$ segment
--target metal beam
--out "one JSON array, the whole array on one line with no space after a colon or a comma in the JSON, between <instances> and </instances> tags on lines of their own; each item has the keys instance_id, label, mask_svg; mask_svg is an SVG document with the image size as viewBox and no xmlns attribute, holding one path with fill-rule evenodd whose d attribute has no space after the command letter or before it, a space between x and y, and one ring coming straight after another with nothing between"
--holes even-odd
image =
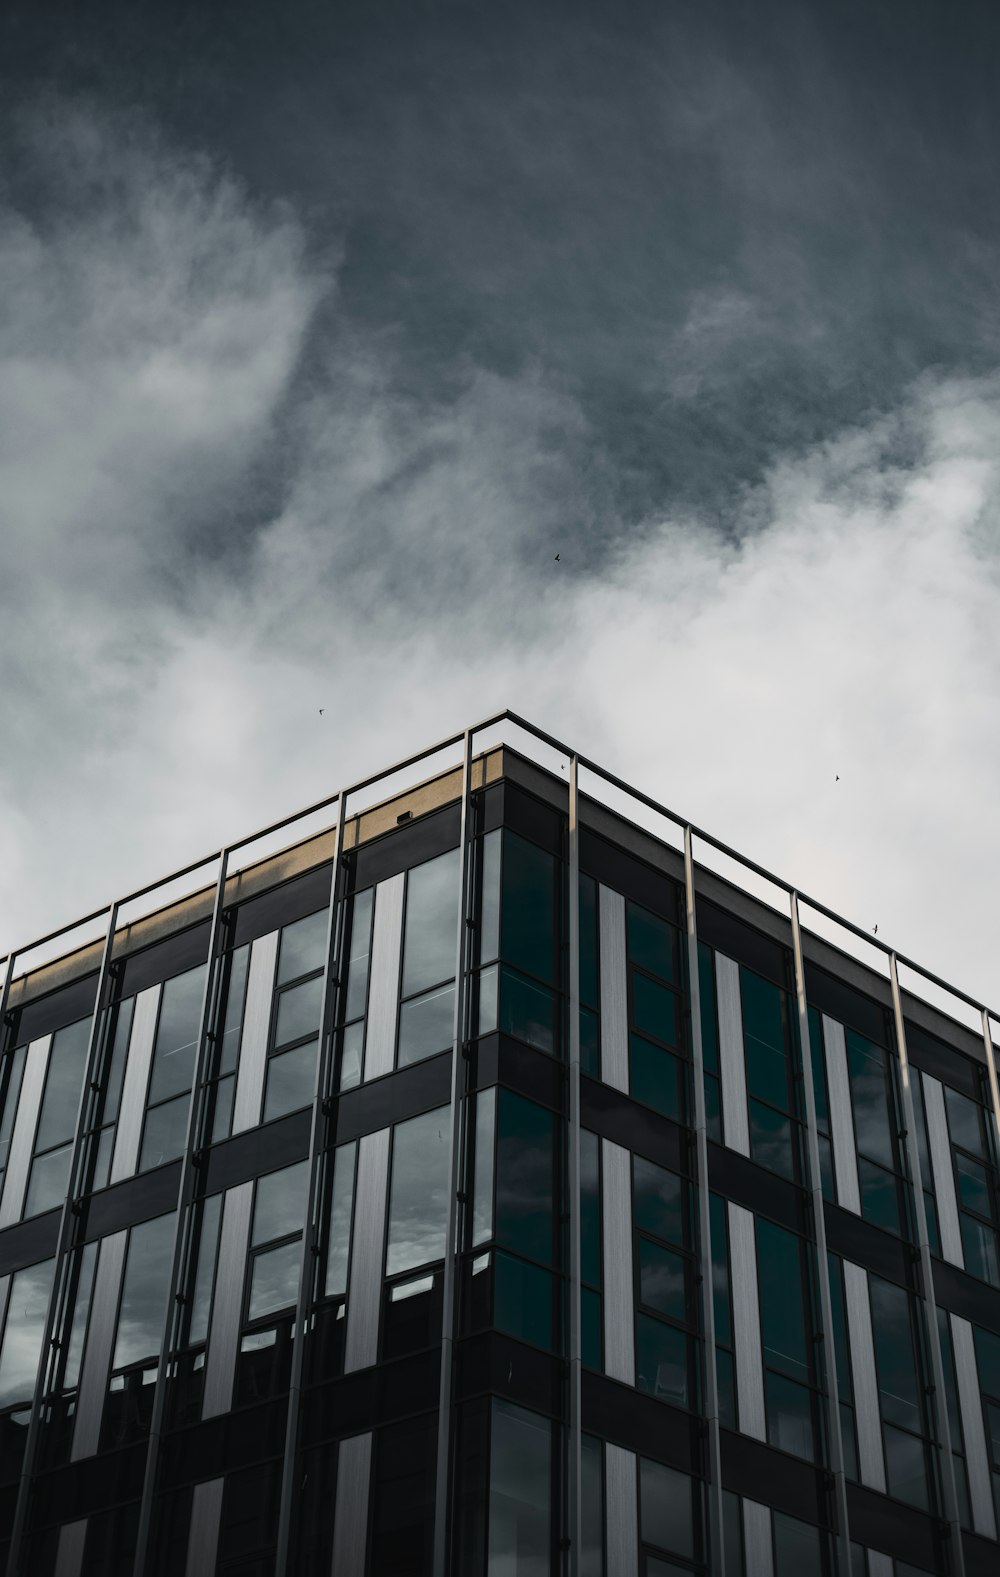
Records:
<instances>
[{"instance_id":1,"label":"metal beam","mask_svg":"<svg viewBox=\"0 0 1000 1577\"><path fill-rule=\"evenodd\" d=\"M896 954L889 952L890 978L903 1097L903 1117L912 1188L914 1215L917 1231L928 1346L932 1369L931 1403L940 1463L940 1477L943 1489L945 1518L949 1526L948 1566L953 1577L965 1577L964 1551L946 1397L945 1380L931 1258L904 1021L898 978Z\"/></svg>"},{"instance_id":2,"label":"metal beam","mask_svg":"<svg viewBox=\"0 0 1000 1577\"><path fill-rule=\"evenodd\" d=\"M704 1367L704 1387L708 1456L709 1569L712 1577L726 1577L721 1461L721 1441L717 1375L711 1223L700 984L692 833L689 825L684 828L684 851L688 977L691 1020L692 1067L698 1211L698 1227Z\"/></svg>"},{"instance_id":3,"label":"metal beam","mask_svg":"<svg viewBox=\"0 0 1000 1577\"><path fill-rule=\"evenodd\" d=\"M569 1033L568 1037L569 1125L567 1156L567 1181L569 1225L569 1387L568 1486L567 1503L570 1577L579 1577L582 1546L582 1297L581 1286L582 1264L580 1174L580 947L579 902L580 885L579 848L578 760L574 754L570 760L568 831L568 897Z\"/></svg>"},{"instance_id":4,"label":"metal beam","mask_svg":"<svg viewBox=\"0 0 1000 1577\"><path fill-rule=\"evenodd\" d=\"M812 1211L821 1317L823 1368L828 1406L828 1428L831 1470L833 1474L838 1577L852 1577L850 1530L836 1360L836 1349L825 1225L824 1206L809 1022L797 896L793 891L790 901L796 995L806 1113L806 1138L808 1181Z\"/></svg>"}]
</instances>

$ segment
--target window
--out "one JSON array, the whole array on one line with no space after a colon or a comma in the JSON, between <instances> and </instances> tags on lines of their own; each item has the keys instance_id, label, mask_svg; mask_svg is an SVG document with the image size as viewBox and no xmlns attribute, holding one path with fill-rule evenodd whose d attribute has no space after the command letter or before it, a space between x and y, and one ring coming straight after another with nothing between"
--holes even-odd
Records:
<instances>
[{"instance_id":1,"label":"window","mask_svg":"<svg viewBox=\"0 0 1000 1577\"><path fill-rule=\"evenodd\" d=\"M800 1577L807 1572L820 1577L827 1571L825 1543L818 1528L775 1510L772 1514L775 1577Z\"/></svg>"},{"instance_id":2,"label":"window","mask_svg":"<svg viewBox=\"0 0 1000 1577\"><path fill-rule=\"evenodd\" d=\"M902 1288L868 1273L888 1490L889 1494L920 1509L930 1511L929 1482L926 1441L928 1432L924 1403L925 1390L919 1368L915 1310L910 1296Z\"/></svg>"},{"instance_id":3,"label":"window","mask_svg":"<svg viewBox=\"0 0 1000 1577\"><path fill-rule=\"evenodd\" d=\"M828 1253L828 1259L837 1381L845 1471L848 1477L857 1483L859 1476L857 1445L857 1434L852 1372L850 1361L844 1288L843 1262L836 1254Z\"/></svg>"},{"instance_id":4,"label":"window","mask_svg":"<svg viewBox=\"0 0 1000 1577\"><path fill-rule=\"evenodd\" d=\"M948 1422L959 1508L960 1522L971 1530L972 1524L963 1430L959 1405L957 1380L950 1320L947 1311L939 1307L937 1311L938 1332L941 1351Z\"/></svg>"},{"instance_id":5,"label":"window","mask_svg":"<svg viewBox=\"0 0 1000 1577\"><path fill-rule=\"evenodd\" d=\"M1000 1286L1000 1261L997 1229L1000 1224L1000 1198L992 1118L980 1103L945 1085L944 1090L966 1270L994 1286Z\"/></svg>"},{"instance_id":6,"label":"window","mask_svg":"<svg viewBox=\"0 0 1000 1577\"><path fill-rule=\"evenodd\" d=\"M696 1324L695 1299L695 1267L692 1254L687 1184L680 1177L639 1156L633 1156L634 1271L636 1283L636 1387L682 1408L695 1406L693 1330Z\"/></svg>"},{"instance_id":7,"label":"window","mask_svg":"<svg viewBox=\"0 0 1000 1577\"><path fill-rule=\"evenodd\" d=\"M109 1180L123 1083L134 1014L135 996L120 1001L111 1008L108 1019L107 1038L103 1052L100 1102L94 1127L88 1135L92 1170L90 1188L95 1191L105 1187Z\"/></svg>"},{"instance_id":8,"label":"window","mask_svg":"<svg viewBox=\"0 0 1000 1577\"><path fill-rule=\"evenodd\" d=\"M215 1079L209 1095L209 1105L212 1143L229 1136L231 1127L241 1038L246 999L251 946L246 944L225 955L223 967L221 1033L216 1049L214 1069Z\"/></svg>"},{"instance_id":9,"label":"window","mask_svg":"<svg viewBox=\"0 0 1000 1577\"><path fill-rule=\"evenodd\" d=\"M343 1296L347 1292L356 1167L357 1144L353 1141L335 1150L331 1181L325 1293L327 1297Z\"/></svg>"},{"instance_id":10,"label":"window","mask_svg":"<svg viewBox=\"0 0 1000 1577\"><path fill-rule=\"evenodd\" d=\"M454 1035L456 946L461 874L461 852L456 848L407 872L401 998L397 1055L398 1066L405 1066L451 1048Z\"/></svg>"},{"instance_id":11,"label":"window","mask_svg":"<svg viewBox=\"0 0 1000 1577\"><path fill-rule=\"evenodd\" d=\"M322 1021L328 917L327 910L320 910L282 929L279 944L270 1048L267 1064L263 1113L265 1122L313 1103L320 1032Z\"/></svg>"},{"instance_id":12,"label":"window","mask_svg":"<svg viewBox=\"0 0 1000 1577\"><path fill-rule=\"evenodd\" d=\"M593 878L581 873L579 877L579 947L580 969L580 1055L582 1072L596 1079L600 1077L599 1033L598 1022L599 994L598 939L598 909L597 884Z\"/></svg>"},{"instance_id":13,"label":"window","mask_svg":"<svg viewBox=\"0 0 1000 1577\"><path fill-rule=\"evenodd\" d=\"M794 1181L802 1178L800 1071L798 1066L797 1037L793 1036L789 995L770 981L740 965L740 979L748 1097L751 1158L759 1164Z\"/></svg>"},{"instance_id":14,"label":"window","mask_svg":"<svg viewBox=\"0 0 1000 1577\"><path fill-rule=\"evenodd\" d=\"M497 830L483 838L481 856L480 965L487 965L493 956L503 960L481 970L479 981L478 1033L482 1035L497 1029L551 1055L557 1051L555 986L557 981L556 880L557 863L554 856L507 829Z\"/></svg>"},{"instance_id":15,"label":"window","mask_svg":"<svg viewBox=\"0 0 1000 1577\"><path fill-rule=\"evenodd\" d=\"M581 1293L581 1355L583 1364L599 1372L602 1366L601 1248L600 1144L597 1135L582 1128L580 1137Z\"/></svg>"},{"instance_id":16,"label":"window","mask_svg":"<svg viewBox=\"0 0 1000 1577\"><path fill-rule=\"evenodd\" d=\"M714 953L704 942L698 942L700 1014L701 1018L707 1136L719 1144L723 1142L719 1058L719 1042Z\"/></svg>"},{"instance_id":17,"label":"window","mask_svg":"<svg viewBox=\"0 0 1000 1577\"><path fill-rule=\"evenodd\" d=\"M55 1266L54 1258L14 1272L11 1280L0 1350L0 1410L30 1406L33 1396Z\"/></svg>"},{"instance_id":18,"label":"window","mask_svg":"<svg viewBox=\"0 0 1000 1577\"><path fill-rule=\"evenodd\" d=\"M554 1569L552 1514L552 1487L553 1425L548 1419L501 1400L493 1400L491 1411L488 1554L487 1571L490 1577L547 1577Z\"/></svg>"},{"instance_id":19,"label":"window","mask_svg":"<svg viewBox=\"0 0 1000 1577\"><path fill-rule=\"evenodd\" d=\"M580 1577L604 1577L605 1564L604 1537L604 1443L597 1437L581 1434L581 1530L582 1538L579 1567Z\"/></svg>"},{"instance_id":20,"label":"window","mask_svg":"<svg viewBox=\"0 0 1000 1577\"><path fill-rule=\"evenodd\" d=\"M647 1577L670 1577L692 1569L686 1565L682 1568L649 1557L663 1554L691 1561L702 1558L702 1545L700 1505L696 1506L696 1489L694 1480L686 1474L646 1458L639 1458L640 1536L646 1563Z\"/></svg>"},{"instance_id":21,"label":"window","mask_svg":"<svg viewBox=\"0 0 1000 1577\"><path fill-rule=\"evenodd\" d=\"M726 1203L723 1197L713 1193L710 1197L713 1298L716 1346L716 1370L720 1418L722 1424L734 1430L738 1427L735 1377L734 1344L729 1272L728 1227Z\"/></svg>"},{"instance_id":22,"label":"window","mask_svg":"<svg viewBox=\"0 0 1000 1577\"><path fill-rule=\"evenodd\" d=\"M495 1147L496 1169L492 1207L492 1233L496 1246L492 1255L494 1324L501 1330L550 1351L563 1350L561 1294L562 1233L558 1185L558 1121L550 1111L506 1089L498 1091ZM479 1172L473 1213L475 1248L482 1244L490 1222L490 1204L484 1166ZM487 1120L492 1105L479 1096L484 1117L483 1150L488 1153ZM478 1278L490 1261L478 1253L471 1268Z\"/></svg>"},{"instance_id":23,"label":"window","mask_svg":"<svg viewBox=\"0 0 1000 1577\"><path fill-rule=\"evenodd\" d=\"M386 1276L392 1278L443 1258L445 1250L449 1184L449 1108L441 1107L397 1125L393 1128L392 1167L386 1264Z\"/></svg>"},{"instance_id":24,"label":"window","mask_svg":"<svg viewBox=\"0 0 1000 1577\"><path fill-rule=\"evenodd\" d=\"M309 1163L305 1160L258 1178L256 1183L245 1297L245 1321L251 1325L294 1307L297 1299L302 1235L306 1218Z\"/></svg>"},{"instance_id":25,"label":"window","mask_svg":"<svg viewBox=\"0 0 1000 1577\"><path fill-rule=\"evenodd\" d=\"M847 1062L854 1118L862 1215L874 1223L900 1236L902 1229L901 1199L902 1173L898 1147L897 1097L894 1062L886 1050L848 1028L846 1032Z\"/></svg>"},{"instance_id":26,"label":"window","mask_svg":"<svg viewBox=\"0 0 1000 1577\"><path fill-rule=\"evenodd\" d=\"M340 1033L340 1086L341 1090L356 1087L361 1081L363 1068L365 1027L370 969L374 900L374 888L367 888L349 900L346 948L346 982L341 999L343 1026Z\"/></svg>"},{"instance_id":27,"label":"window","mask_svg":"<svg viewBox=\"0 0 1000 1577\"><path fill-rule=\"evenodd\" d=\"M756 1217L756 1231L761 1330L765 1376L765 1395L768 1442L805 1459L815 1461L819 1399L815 1394L813 1323L809 1302L806 1257L809 1247L792 1233L763 1218Z\"/></svg>"},{"instance_id":28,"label":"window","mask_svg":"<svg viewBox=\"0 0 1000 1577\"><path fill-rule=\"evenodd\" d=\"M23 1045L16 1048L0 1062L0 1195L2 1195L26 1055L27 1047Z\"/></svg>"},{"instance_id":29,"label":"window","mask_svg":"<svg viewBox=\"0 0 1000 1577\"><path fill-rule=\"evenodd\" d=\"M81 1091L85 1074L91 1022L89 1018L56 1032L52 1038L28 1184L24 1216L30 1217L61 1205L67 1194L73 1145Z\"/></svg>"},{"instance_id":30,"label":"window","mask_svg":"<svg viewBox=\"0 0 1000 1577\"><path fill-rule=\"evenodd\" d=\"M832 1203L836 1203L826 1068L826 1062L821 1015L814 1007L808 1007L808 1026L812 1077L817 1123L821 1182L823 1197Z\"/></svg>"},{"instance_id":31,"label":"window","mask_svg":"<svg viewBox=\"0 0 1000 1577\"><path fill-rule=\"evenodd\" d=\"M205 965L201 965L165 982L162 989L147 1097L147 1106L140 1153L139 1170L145 1171L173 1160L183 1152L186 1139L191 1090L195 1072L205 980Z\"/></svg>"},{"instance_id":32,"label":"window","mask_svg":"<svg viewBox=\"0 0 1000 1577\"><path fill-rule=\"evenodd\" d=\"M176 1217L172 1212L131 1228L129 1233L107 1397L100 1435L101 1450L121 1446L147 1435L166 1320Z\"/></svg>"},{"instance_id":33,"label":"window","mask_svg":"<svg viewBox=\"0 0 1000 1577\"><path fill-rule=\"evenodd\" d=\"M629 1009L630 1083L632 1097L681 1123L687 1119L687 1057L684 1026L685 1007L680 985L680 935L676 927L630 900L626 907L626 929Z\"/></svg>"},{"instance_id":34,"label":"window","mask_svg":"<svg viewBox=\"0 0 1000 1577\"><path fill-rule=\"evenodd\" d=\"M994 1502L998 1523L1000 1527L1000 1335L974 1326L974 1338L984 1418L986 1441L991 1473Z\"/></svg>"}]
</instances>

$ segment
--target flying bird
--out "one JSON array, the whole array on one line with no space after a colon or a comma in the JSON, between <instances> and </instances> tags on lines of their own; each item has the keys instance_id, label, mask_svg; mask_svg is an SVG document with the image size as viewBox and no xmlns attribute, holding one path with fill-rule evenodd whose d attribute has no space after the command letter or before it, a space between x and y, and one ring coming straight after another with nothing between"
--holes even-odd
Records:
<instances>
[{"instance_id":1,"label":"flying bird","mask_svg":"<svg viewBox=\"0 0 1000 1577\"><path fill-rule=\"evenodd\" d=\"M323 716L324 710L325 709L321 708L319 710L319 715Z\"/></svg>"},{"instance_id":2,"label":"flying bird","mask_svg":"<svg viewBox=\"0 0 1000 1577\"><path fill-rule=\"evenodd\" d=\"M877 923L873 928L873 934L877 936L877 929L878 931Z\"/></svg>"},{"instance_id":3,"label":"flying bird","mask_svg":"<svg viewBox=\"0 0 1000 1577\"><path fill-rule=\"evenodd\" d=\"M839 775L838 773L835 778L835 781L839 781L840 780Z\"/></svg>"},{"instance_id":4,"label":"flying bird","mask_svg":"<svg viewBox=\"0 0 1000 1577\"><path fill-rule=\"evenodd\" d=\"M557 553L554 558L554 562L560 562L560 555L561 554Z\"/></svg>"}]
</instances>

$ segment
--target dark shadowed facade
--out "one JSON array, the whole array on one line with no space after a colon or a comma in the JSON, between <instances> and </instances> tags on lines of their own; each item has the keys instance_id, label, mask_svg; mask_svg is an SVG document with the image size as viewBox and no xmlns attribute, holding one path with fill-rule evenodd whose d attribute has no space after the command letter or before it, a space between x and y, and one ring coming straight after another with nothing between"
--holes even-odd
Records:
<instances>
[{"instance_id":1,"label":"dark shadowed facade","mask_svg":"<svg viewBox=\"0 0 1000 1577\"><path fill-rule=\"evenodd\" d=\"M1000 1286L995 1013L944 986L535 730L505 715L228 851L10 959L4 985L0 1152L0 1562L32 1577L550 1577L809 1577L986 1577L1000 1567Z\"/></svg>"}]
</instances>

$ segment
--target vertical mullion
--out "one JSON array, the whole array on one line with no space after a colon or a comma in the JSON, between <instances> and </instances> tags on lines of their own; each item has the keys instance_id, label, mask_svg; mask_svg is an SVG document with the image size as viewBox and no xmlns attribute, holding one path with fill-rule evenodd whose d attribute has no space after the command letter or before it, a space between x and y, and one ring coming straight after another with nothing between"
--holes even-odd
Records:
<instances>
[{"instance_id":1,"label":"vertical mullion","mask_svg":"<svg viewBox=\"0 0 1000 1577\"><path fill-rule=\"evenodd\" d=\"M725 1555L721 1465L721 1445L716 1356L713 1272L702 1027L692 830L687 824L684 829L684 850L689 997L690 1001L693 1093L698 1205L698 1232L703 1333L705 1415L708 1439L709 1529L709 1569L713 1577L725 1577Z\"/></svg>"},{"instance_id":2,"label":"vertical mullion","mask_svg":"<svg viewBox=\"0 0 1000 1577\"><path fill-rule=\"evenodd\" d=\"M201 1143L208 1053L217 1023L219 989L223 972L217 965L230 851L228 847L220 851L218 875L212 913L196 1056L178 1194L166 1313L155 1384L146 1462L140 1506L134 1566L135 1577L145 1577L168 1379L168 1367L175 1349L190 1239L188 1219L196 1187L195 1147Z\"/></svg>"},{"instance_id":3,"label":"vertical mullion","mask_svg":"<svg viewBox=\"0 0 1000 1577\"><path fill-rule=\"evenodd\" d=\"M285 1577L289 1570L292 1516L301 1406L301 1393L305 1340L316 1265L320 1249L323 1210L322 1189L326 1106L332 1083L343 930L343 905L337 906L341 883L341 861L347 792L339 795L338 814L334 842L327 929L323 999L323 1016L310 1131L309 1184L298 1285L278 1520L275 1577Z\"/></svg>"},{"instance_id":4,"label":"vertical mullion","mask_svg":"<svg viewBox=\"0 0 1000 1577\"><path fill-rule=\"evenodd\" d=\"M794 890L789 894L803 1086L806 1106L808 1182L812 1209L820 1305L824 1376L827 1394L830 1456L834 1483L837 1537L837 1567L840 1577L851 1577L850 1532L836 1358L836 1350L825 1226L825 1219L807 1000L799 918L798 895Z\"/></svg>"},{"instance_id":5,"label":"vertical mullion","mask_svg":"<svg viewBox=\"0 0 1000 1577\"><path fill-rule=\"evenodd\" d=\"M569 1208L569 1372L568 1525L570 1577L579 1577L582 1542L581 1358L582 1341L580 1147L580 1041L579 830L578 757L574 754L570 761L568 834L569 1066L569 1134L567 1176Z\"/></svg>"},{"instance_id":6,"label":"vertical mullion","mask_svg":"<svg viewBox=\"0 0 1000 1577\"><path fill-rule=\"evenodd\" d=\"M941 1477L944 1494L945 1512L950 1534L948 1564L953 1577L965 1577L964 1554L945 1388L945 1381L924 1198L904 1024L895 952L889 952L890 977L903 1100L903 1116L917 1232L928 1347L932 1372L931 1401L936 1436L935 1443L941 1458Z\"/></svg>"},{"instance_id":7,"label":"vertical mullion","mask_svg":"<svg viewBox=\"0 0 1000 1577\"><path fill-rule=\"evenodd\" d=\"M462 1123L467 1082L466 1041L466 996L471 920L472 861L470 855L473 731L466 730L463 737L463 752L460 827L459 897L456 943L455 1002L449 1116L449 1200L442 1284L442 1330L439 1385L432 1570L434 1577L446 1577L448 1546L449 1476L454 1342L456 1305L456 1266L460 1248L460 1194L462 1187ZM482 778L485 786L485 757Z\"/></svg>"},{"instance_id":8,"label":"vertical mullion","mask_svg":"<svg viewBox=\"0 0 1000 1577\"><path fill-rule=\"evenodd\" d=\"M8 1557L8 1570L12 1573L19 1571L35 1459L40 1434L41 1416L50 1364L58 1355L57 1320L62 1318L72 1276L72 1259L80 1216L79 1199L87 1162L85 1138L92 1110L100 1094L96 1071L102 1043L102 1007L120 906L118 900L111 905L98 974L85 1068L77 1111L67 1191L60 1213L52 1288L48 1303L19 1482ZM2 1007L5 1011L14 960L12 953L4 984Z\"/></svg>"}]
</instances>

